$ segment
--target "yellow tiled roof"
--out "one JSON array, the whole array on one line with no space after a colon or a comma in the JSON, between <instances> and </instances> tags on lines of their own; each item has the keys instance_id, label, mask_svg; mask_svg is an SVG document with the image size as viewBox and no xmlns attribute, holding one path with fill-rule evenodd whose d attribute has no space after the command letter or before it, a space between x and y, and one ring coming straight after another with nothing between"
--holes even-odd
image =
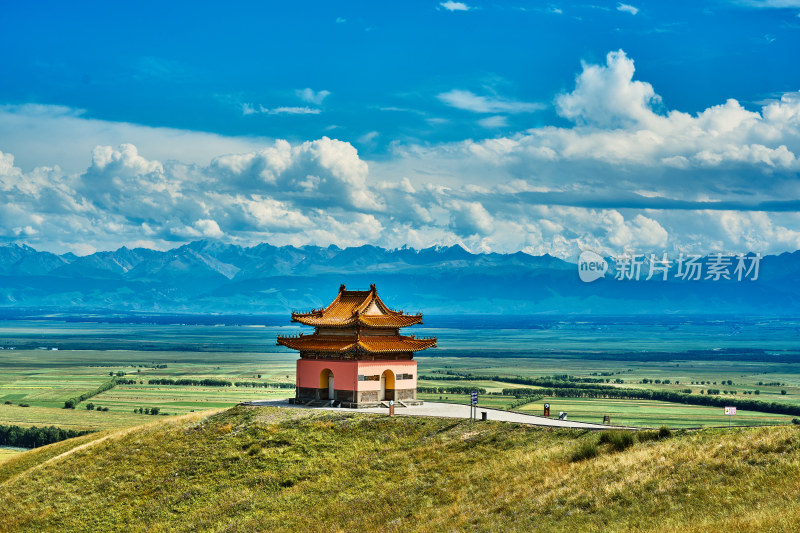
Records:
<instances>
[{"instance_id":1,"label":"yellow tiled roof","mask_svg":"<svg viewBox=\"0 0 800 533\"><path fill-rule=\"evenodd\" d=\"M345 327L358 324L366 327L389 328L398 328L410 326L422 322L422 315L407 315L400 311L391 310L379 297L374 285L367 291L347 291L343 284L335 299L324 309L303 313L292 312L292 320L307 325L317 327ZM380 314L366 312L376 308Z\"/></svg>"},{"instance_id":2,"label":"yellow tiled roof","mask_svg":"<svg viewBox=\"0 0 800 533\"><path fill-rule=\"evenodd\" d=\"M413 336L330 336L313 334L293 337L278 337L277 343L302 352L312 352L343 353L360 350L369 353L385 353L418 351L436 346L436 338L417 338Z\"/></svg>"}]
</instances>

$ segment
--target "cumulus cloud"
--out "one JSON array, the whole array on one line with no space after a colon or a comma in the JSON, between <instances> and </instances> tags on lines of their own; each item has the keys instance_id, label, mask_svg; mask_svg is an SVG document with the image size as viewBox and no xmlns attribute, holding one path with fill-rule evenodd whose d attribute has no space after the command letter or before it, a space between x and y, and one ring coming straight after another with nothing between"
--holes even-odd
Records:
<instances>
[{"instance_id":1,"label":"cumulus cloud","mask_svg":"<svg viewBox=\"0 0 800 533\"><path fill-rule=\"evenodd\" d=\"M115 248L130 242L163 249L188 240L207 238L250 244L265 241L280 244L423 246L460 243L474 251L523 251L571 257L583 246L607 254L669 250L697 253L751 251L766 253L800 249L800 186L796 180L800 165L800 93L789 93L751 109L732 99L692 114L666 108L652 84L637 79L633 60L622 50L609 53L602 64L583 63L572 90L554 97L555 108L564 121L562 126L542 126L504 136L436 145L396 144L387 158L367 162L350 143L327 137L307 141L222 139L217 147L214 136L92 121L75 111L49 108L0 108L0 128L29 123L58 149L58 138L47 130L59 131L73 150L108 131L110 139L143 139L139 142L98 142L83 151L83 167L72 171L53 164L24 169L5 146L0 154L0 240L20 240L55 251ZM507 127L506 116L535 104L479 96L467 91L451 91L439 96L447 104L484 115L478 123L487 128ZM308 99L322 102L327 95L309 89ZM73 125L82 143L70 145ZM200 146L204 157L194 157Z\"/></svg>"},{"instance_id":2,"label":"cumulus cloud","mask_svg":"<svg viewBox=\"0 0 800 533\"><path fill-rule=\"evenodd\" d=\"M214 173L218 173L229 181L233 190L247 189L253 192L269 193L277 198L291 199L295 202L310 205L331 205L370 210L382 208L367 186L368 166L359 156L355 148L348 143L324 137L293 146L286 141L277 141L271 146L256 152L221 156L213 160L210 167Z\"/></svg>"},{"instance_id":3,"label":"cumulus cloud","mask_svg":"<svg viewBox=\"0 0 800 533\"><path fill-rule=\"evenodd\" d=\"M196 221L193 226L203 237L216 239L222 237L224 234L215 220L207 219L201 219Z\"/></svg>"},{"instance_id":4,"label":"cumulus cloud","mask_svg":"<svg viewBox=\"0 0 800 533\"><path fill-rule=\"evenodd\" d=\"M634 63L623 50L608 53L605 66L584 63L582 72L576 77L576 87L572 92L560 95L556 100L557 109L560 115L581 124L591 125L603 128L614 128L632 124L651 122L654 117L651 105L660 102L660 98L649 83L638 81L633 81Z\"/></svg>"},{"instance_id":5,"label":"cumulus cloud","mask_svg":"<svg viewBox=\"0 0 800 533\"><path fill-rule=\"evenodd\" d=\"M451 225L457 234L466 235L470 235L474 234L485 235L491 233L494 228L492 217L480 202L474 202L455 200L450 203L451 213Z\"/></svg>"},{"instance_id":6,"label":"cumulus cloud","mask_svg":"<svg viewBox=\"0 0 800 533\"><path fill-rule=\"evenodd\" d=\"M59 106L32 104L18 105L0 105L0 149L15 156L18 166L27 169L44 166L59 167L69 174L86 170L87 157L97 145L117 146L126 143L134 145L143 153L160 161L178 159L186 163L207 164L215 155L256 150L271 139L252 137L234 137L202 132L145 126L121 122L111 122L85 117L82 110Z\"/></svg>"}]
</instances>

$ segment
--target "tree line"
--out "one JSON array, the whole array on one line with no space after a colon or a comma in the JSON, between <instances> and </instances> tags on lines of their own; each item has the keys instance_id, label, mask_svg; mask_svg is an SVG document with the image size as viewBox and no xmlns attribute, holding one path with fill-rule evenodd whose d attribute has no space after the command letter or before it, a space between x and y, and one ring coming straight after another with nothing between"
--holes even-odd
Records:
<instances>
[{"instance_id":1,"label":"tree line","mask_svg":"<svg viewBox=\"0 0 800 533\"><path fill-rule=\"evenodd\" d=\"M117 384L113 377L112 379L104 383L99 387L93 391L84 393L76 397L66 400L63 409L73 409L80 403L94 396L111 389Z\"/></svg>"},{"instance_id":2,"label":"tree line","mask_svg":"<svg viewBox=\"0 0 800 533\"><path fill-rule=\"evenodd\" d=\"M0 441L5 446L10 446L26 448L33 448L92 433L87 430L81 431L69 429L65 429L53 426L47 427L22 427L14 425L0 425Z\"/></svg>"},{"instance_id":3,"label":"tree line","mask_svg":"<svg viewBox=\"0 0 800 533\"><path fill-rule=\"evenodd\" d=\"M579 377L566 374L560 375L538 377L506 376L493 375L493 376L473 374L466 372L458 372L448 371L441 374L420 376L421 379L440 380L486 380L527 385L549 387L562 387L568 385L577 388L593 388L598 384L611 383L610 379L586 377ZM614 383L622 383L622 379L616 379Z\"/></svg>"},{"instance_id":4,"label":"tree line","mask_svg":"<svg viewBox=\"0 0 800 533\"><path fill-rule=\"evenodd\" d=\"M446 394L468 394L476 390L480 394L486 394L486 389L464 386L454 386L432 387L427 387L417 386L417 393Z\"/></svg>"},{"instance_id":5,"label":"tree line","mask_svg":"<svg viewBox=\"0 0 800 533\"><path fill-rule=\"evenodd\" d=\"M232 382L225 380L210 378L198 379L200 380L183 378L179 379L158 378L148 380L148 384L157 385L197 386L228 387L233 386Z\"/></svg>"},{"instance_id":6,"label":"tree line","mask_svg":"<svg viewBox=\"0 0 800 533\"><path fill-rule=\"evenodd\" d=\"M274 383L252 382L236 382L233 384L237 387L267 388L291 389L295 388L295 384L291 383Z\"/></svg>"},{"instance_id":7,"label":"tree line","mask_svg":"<svg viewBox=\"0 0 800 533\"><path fill-rule=\"evenodd\" d=\"M237 382L233 382L226 380L212 378L198 379L192 379L184 378L178 379L162 378L148 379L148 384L155 385L195 386L229 387L233 386L240 387L267 388L271 388L290 389L296 386L290 383L270 383L246 381ZM134 379L133 384L136 384Z\"/></svg>"}]
</instances>

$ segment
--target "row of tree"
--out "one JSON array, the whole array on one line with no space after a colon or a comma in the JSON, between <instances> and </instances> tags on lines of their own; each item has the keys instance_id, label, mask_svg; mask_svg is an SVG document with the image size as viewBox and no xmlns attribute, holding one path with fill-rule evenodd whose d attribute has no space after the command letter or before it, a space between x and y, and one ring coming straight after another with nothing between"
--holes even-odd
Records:
<instances>
[{"instance_id":1,"label":"row of tree","mask_svg":"<svg viewBox=\"0 0 800 533\"><path fill-rule=\"evenodd\" d=\"M484 380L488 379L513 383L526 384L535 384L534 381L538 383L577 383L598 384L612 382L608 379L587 377L579 377L566 374L540 377L536 378L525 378L517 376L512 378L497 376L486 376L478 375L467 372L444 371L435 375L428 375L420 376L421 379L438 380ZM619 379L614 382L623 383Z\"/></svg>"},{"instance_id":2,"label":"row of tree","mask_svg":"<svg viewBox=\"0 0 800 533\"><path fill-rule=\"evenodd\" d=\"M157 378L148 380L148 384L157 385L195 386L229 387L233 386L232 382L225 380L212 378L196 379L180 378L182 379Z\"/></svg>"},{"instance_id":3,"label":"row of tree","mask_svg":"<svg viewBox=\"0 0 800 533\"><path fill-rule=\"evenodd\" d=\"M182 378L180 379L158 378L148 380L148 384L155 385L195 386L232 387L230 386L242 387L265 388L271 388L290 389L296 386L290 383L276 383L254 382L249 381L235 382L213 378L195 379ZM135 380L131 380L131 384L136 384Z\"/></svg>"},{"instance_id":4,"label":"row of tree","mask_svg":"<svg viewBox=\"0 0 800 533\"><path fill-rule=\"evenodd\" d=\"M46 445L90 433L90 431L80 431L69 429L65 429L53 426L47 427L23 427L12 425L0 425L0 442L5 446L10 446L28 448L32 448Z\"/></svg>"},{"instance_id":5,"label":"row of tree","mask_svg":"<svg viewBox=\"0 0 800 533\"><path fill-rule=\"evenodd\" d=\"M295 388L295 384L291 383L275 383L253 382L236 382L233 384L237 387L267 388L291 389Z\"/></svg>"},{"instance_id":6,"label":"row of tree","mask_svg":"<svg viewBox=\"0 0 800 533\"><path fill-rule=\"evenodd\" d=\"M426 387L418 386L416 390L420 393L441 394L468 394L476 390L480 394L486 394L486 389L466 386L454 386L432 387Z\"/></svg>"},{"instance_id":7,"label":"row of tree","mask_svg":"<svg viewBox=\"0 0 800 533\"><path fill-rule=\"evenodd\" d=\"M146 408L138 407L140 408L135 408L134 407L133 412L138 414L157 415L161 412L159 407L154 407Z\"/></svg>"},{"instance_id":8,"label":"row of tree","mask_svg":"<svg viewBox=\"0 0 800 533\"><path fill-rule=\"evenodd\" d=\"M74 409L79 404L89 398L111 389L117 384L113 377L112 379L104 383L99 387L93 391L84 393L77 397L69 399L65 401L64 409Z\"/></svg>"}]
</instances>

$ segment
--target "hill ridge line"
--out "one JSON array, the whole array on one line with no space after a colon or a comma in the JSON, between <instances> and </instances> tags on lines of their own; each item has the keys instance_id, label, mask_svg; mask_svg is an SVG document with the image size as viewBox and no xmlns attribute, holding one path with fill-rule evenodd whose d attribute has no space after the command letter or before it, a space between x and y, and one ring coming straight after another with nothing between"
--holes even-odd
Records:
<instances>
[{"instance_id":1,"label":"hill ridge line","mask_svg":"<svg viewBox=\"0 0 800 533\"><path fill-rule=\"evenodd\" d=\"M216 409L206 410L149 422L141 425L115 430L101 437L79 445L33 466L11 477L0 484L0 488L8 486L13 482L47 465L69 456L74 453L91 447L116 437L122 437L136 430L139 430L169 422L169 423L190 420L201 416L205 418L226 410L226 408L220 408Z\"/></svg>"}]
</instances>

